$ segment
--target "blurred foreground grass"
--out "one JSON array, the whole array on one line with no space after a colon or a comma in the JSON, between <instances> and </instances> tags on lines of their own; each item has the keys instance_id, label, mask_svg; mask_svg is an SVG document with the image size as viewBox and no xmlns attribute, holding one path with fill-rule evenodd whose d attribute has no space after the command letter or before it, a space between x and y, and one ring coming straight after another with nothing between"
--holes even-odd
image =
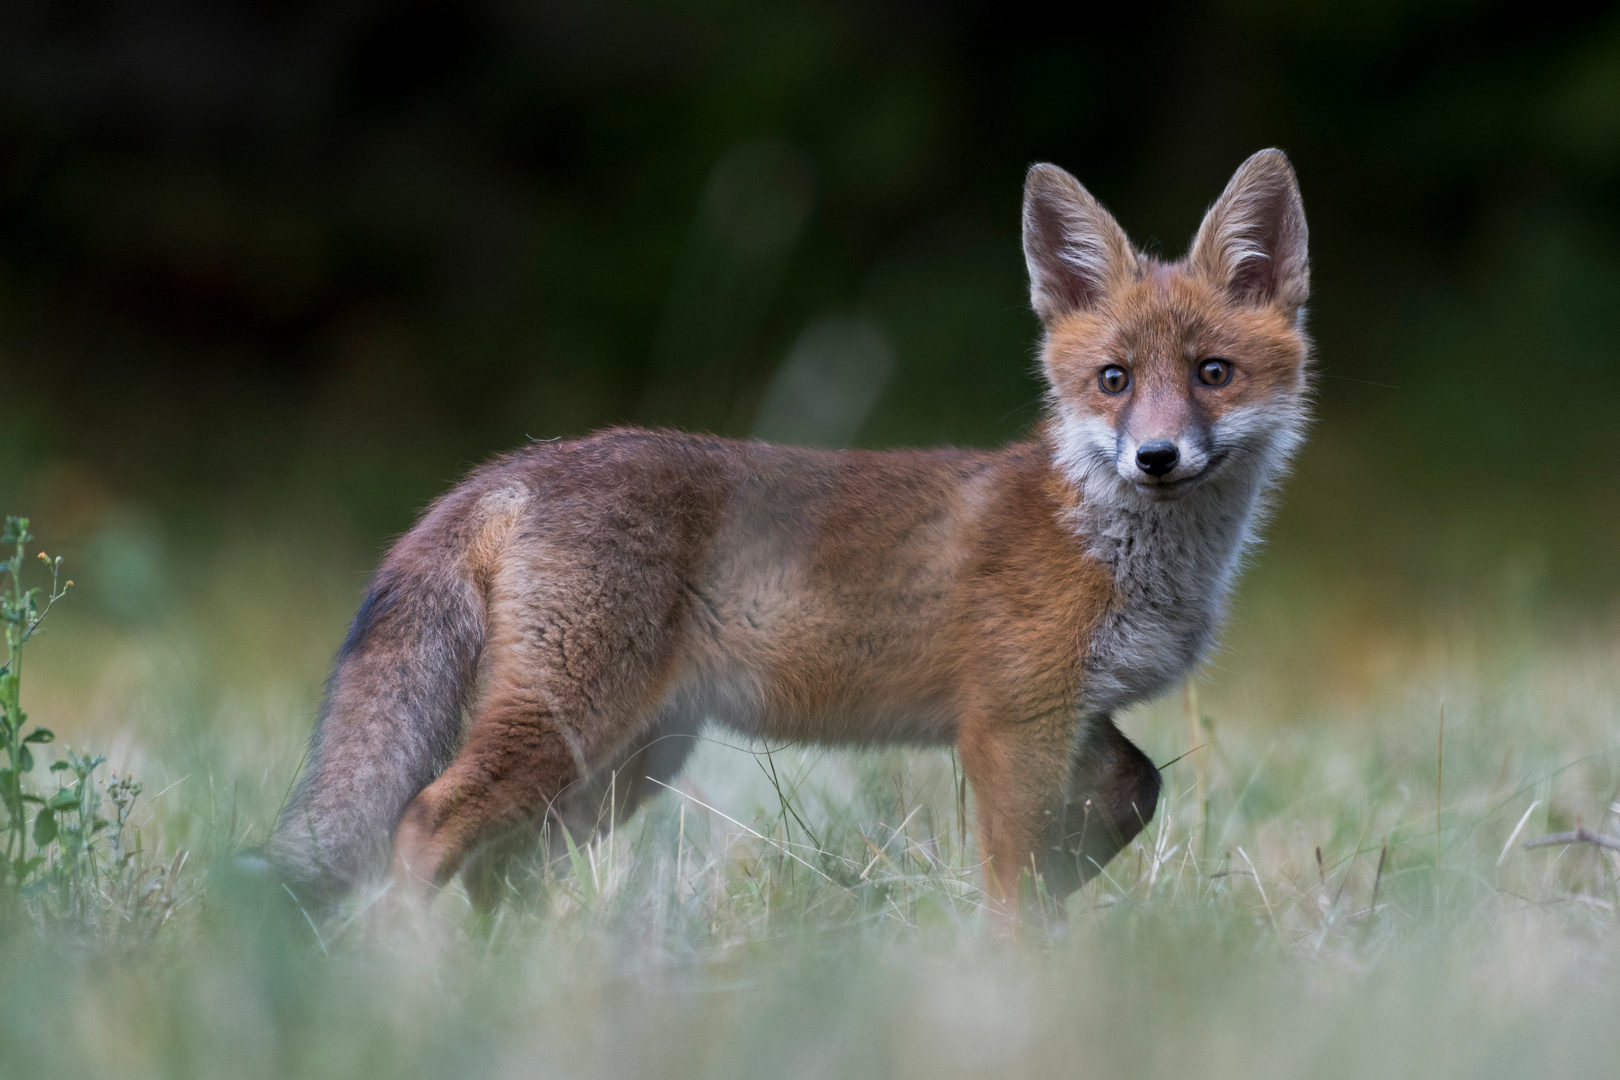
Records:
<instances>
[{"instance_id":1,"label":"blurred foreground grass","mask_svg":"<svg viewBox=\"0 0 1620 1080\"><path fill-rule=\"evenodd\" d=\"M1375 583L1279 545L1243 584L1227 646L1199 680L1196 720L1177 697L1132 712L1123 727L1167 767L1166 798L1146 835L1069 903L1065 930L1009 944L982 936L972 846L964 846L953 760L947 752L832 753L792 746L761 755L717 734L678 786L556 875L549 888L480 923L453 887L427 916L381 902L315 928L288 907L233 893L215 872L230 853L261 838L298 766L326 667L355 600L363 559L243 540L197 566L173 606L139 622L65 610L32 659L26 706L70 743L92 745L146 784L137 815L154 881L190 853L161 929L113 907L100 927L0 927L0 1076L719 1076L724 1075L1487 1076L1607 1073L1620 1050L1616 863L1589 845L1524 850L1522 840L1577 825L1612 831L1620 774L1620 625L1598 605L1567 613L1527 600L1517 563L1465 606L1388 604Z\"/></svg>"}]
</instances>

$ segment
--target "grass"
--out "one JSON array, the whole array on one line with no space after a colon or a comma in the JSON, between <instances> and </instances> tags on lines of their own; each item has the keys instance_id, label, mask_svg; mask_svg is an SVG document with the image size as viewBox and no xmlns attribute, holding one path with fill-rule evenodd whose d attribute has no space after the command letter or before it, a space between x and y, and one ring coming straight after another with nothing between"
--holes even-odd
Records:
<instances>
[{"instance_id":1,"label":"grass","mask_svg":"<svg viewBox=\"0 0 1620 1080\"><path fill-rule=\"evenodd\" d=\"M1616 856L1590 843L1526 849L1523 841L1573 827L1620 833L1620 622L1503 596L1471 606L1384 603L1379 590L1283 549L1269 554L1243 589L1226 649L1198 679L1195 709L1180 695L1133 711L1122 725L1166 770L1165 799L1146 834L1068 905L1066 928L1013 943L986 939L954 762L946 751L839 753L799 747L741 747L715 734L673 791L554 870L544 888L479 920L454 887L426 914L382 900L321 924L236 888L222 871L231 853L263 836L297 767L323 675L357 591L349 562L244 543L203 562L169 609L133 623L66 606L34 645L26 707L67 742L92 746L145 786L130 823L140 830L142 887L105 898L97 919L0 928L0 1074L159 1076L919 1076L1073 1074L1103 1076L1510 1076L1607 1072L1620 1049Z\"/></svg>"}]
</instances>

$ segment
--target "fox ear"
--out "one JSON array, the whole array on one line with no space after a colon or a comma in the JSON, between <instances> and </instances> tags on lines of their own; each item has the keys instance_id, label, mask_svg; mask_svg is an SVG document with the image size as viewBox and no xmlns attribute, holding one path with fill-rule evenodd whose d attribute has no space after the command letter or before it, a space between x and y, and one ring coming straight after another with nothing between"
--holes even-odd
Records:
<instances>
[{"instance_id":1,"label":"fox ear","mask_svg":"<svg viewBox=\"0 0 1620 1080\"><path fill-rule=\"evenodd\" d=\"M1239 168L1216 203L1208 211L1193 242L1189 261L1194 269L1222 285L1236 300L1252 304L1275 304L1293 313L1305 302L1308 294L1307 227L1295 173L1283 152L1269 148L1253 155Z\"/></svg>"},{"instance_id":2,"label":"fox ear","mask_svg":"<svg viewBox=\"0 0 1620 1080\"><path fill-rule=\"evenodd\" d=\"M1026 181L1023 214L1023 246L1029 275L1032 305L1044 324L1065 313L1093 307L1122 276L1133 271L1137 261L1127 236L1108 212L1069 172L1051 164L1037 164L1030 169Z\"/></svg>"}]
</instances>

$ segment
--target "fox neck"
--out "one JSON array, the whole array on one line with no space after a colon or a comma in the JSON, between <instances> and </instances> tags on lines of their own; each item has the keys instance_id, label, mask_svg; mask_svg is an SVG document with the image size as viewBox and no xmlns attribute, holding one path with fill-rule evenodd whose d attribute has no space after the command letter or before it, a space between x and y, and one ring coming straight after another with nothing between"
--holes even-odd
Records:
<instances>
[{"instance_id":1,"label":"fox neck","mask_svg":"<svg viewBox=\"0 0 1620 1080\"><path fill-rule=\"evenodd\" d=\"M1186 677L1209 651L1224 613L1227 594L1264 514L1266 493L1283 462L1259 460L1245 467L1228 469L1176 501L1154 501L1127 487L1111 469L1066 469L1062 447L1053 446L1053 463L1079 497L1070 522L1080 543L1111 572L1115 585L1113 598L1092 635L1083 663L1082 706L1088 712L1104 714L1167 690ZM1061 437L1061 425L1048 433Z\"/></svg>"}]
</instances>

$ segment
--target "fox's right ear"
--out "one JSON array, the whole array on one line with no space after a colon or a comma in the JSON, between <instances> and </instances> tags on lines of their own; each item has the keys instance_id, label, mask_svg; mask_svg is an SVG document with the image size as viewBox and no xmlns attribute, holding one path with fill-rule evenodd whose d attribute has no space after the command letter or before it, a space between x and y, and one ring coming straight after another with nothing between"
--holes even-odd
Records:
<instances>
[{"instance_id":1,"label":"fox's right ear","mask_svg":"<svg viewBox=\"0 0 1620 1080\"><path fill-rule=\"evenodd\" d=\"M1051 164L1037 164L1030 169L1026 181L1023 214L1023 247L1030 280L1031 304L1045 325L1063 314L1095 306L1123 275L1133 274L1137 259L1127 237L1110 213L1068 172Z\"/></svg>"}]
</instances>

